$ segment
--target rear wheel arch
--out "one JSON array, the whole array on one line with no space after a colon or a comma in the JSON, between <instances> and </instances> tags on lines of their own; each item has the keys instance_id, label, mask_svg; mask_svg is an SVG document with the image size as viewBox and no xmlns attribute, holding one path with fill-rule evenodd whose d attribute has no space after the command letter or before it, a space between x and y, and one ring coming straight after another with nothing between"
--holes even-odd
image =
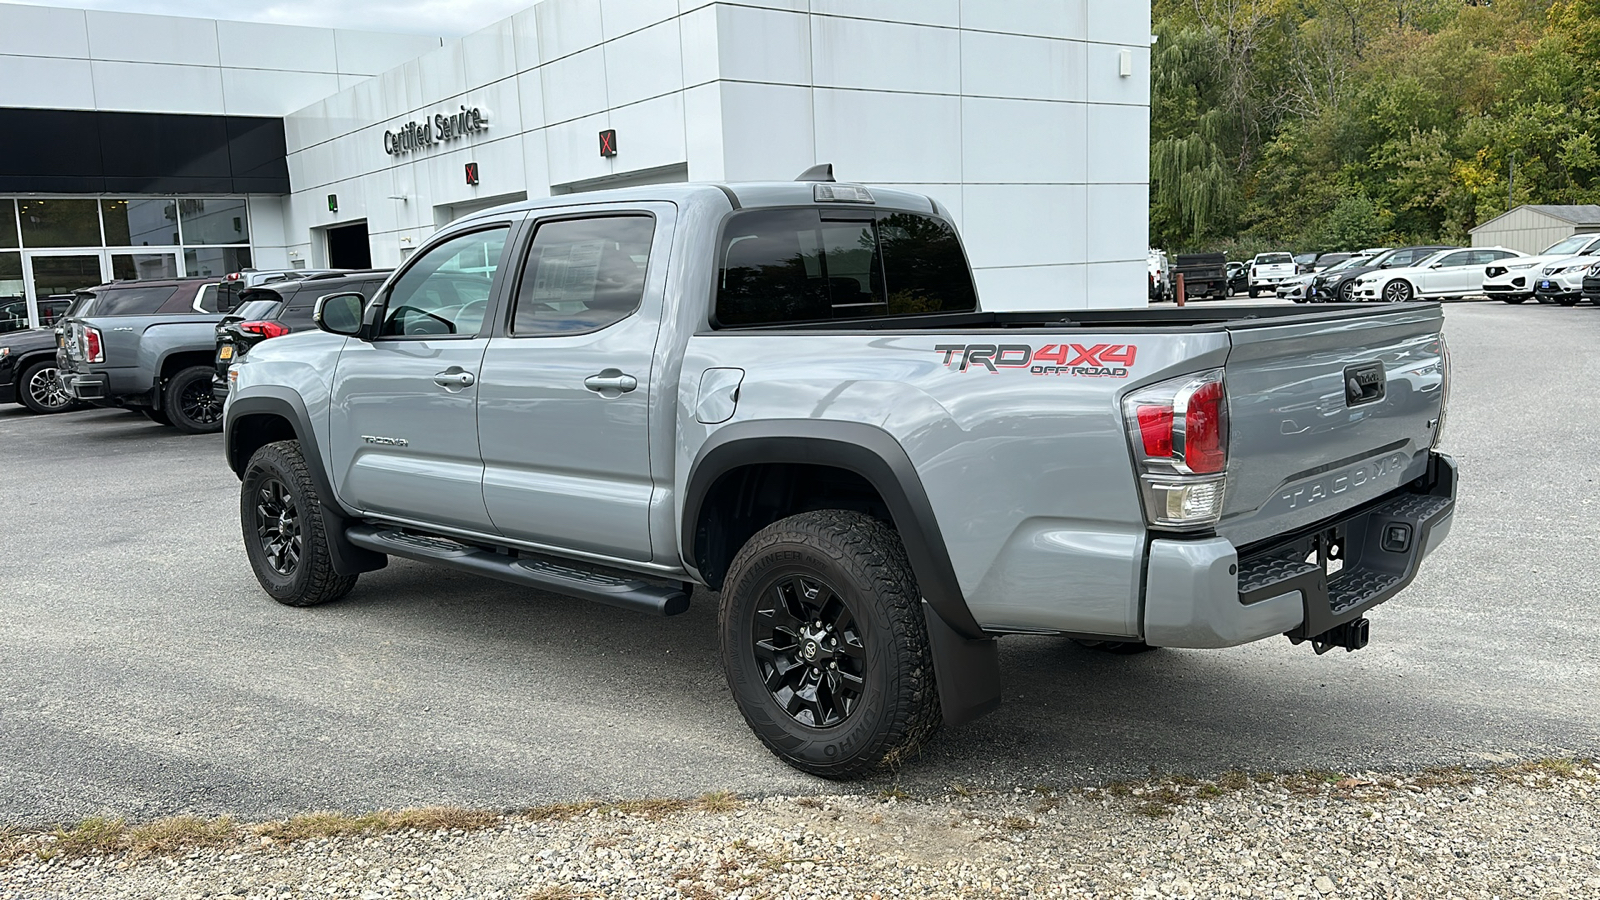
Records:
<instances>
[{"instance_id":1,"label":"rear wheel arch","mask_svg":"<svg viewBox=\"0 0 1600 900\"><path fill-rule=\"evenodd\" d=\"M203 351L173 351L162 357L158 371L159 377L162 381L169 379L183 369L198 366L212 367L215 363L213 350L209 350Z\"/></svg>"},{"instance_id":2,"label":"rear wheel arch","mask_svg":"<svg viewBox=\"0 0 1600 900\"><path fill-rule=\"evenodd\" d=\"M794 514L821 509L853 509L882 519L900 534L924 598L955 632L970 640L986 637L966 605L925 490L907 454L892 436L871 424L777 420L730 425L716 432L698 454L686 488L681 544L684 557L714 589L719 588L728 565L749 537L774 522ZM821 485L823 493L807 493Z\"/></svg>"}]
</instances>

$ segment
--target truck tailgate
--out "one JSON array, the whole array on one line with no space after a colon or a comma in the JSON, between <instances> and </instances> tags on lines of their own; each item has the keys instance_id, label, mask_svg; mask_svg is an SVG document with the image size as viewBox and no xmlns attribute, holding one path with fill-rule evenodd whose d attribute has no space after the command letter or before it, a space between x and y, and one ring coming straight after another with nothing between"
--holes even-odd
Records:
<instances>
[{"instance_id":1,"label":"truck tailgate","mask_svg":"<svg viewBox=\"0 0 1600 900\"><path fill-rule=\"evenodd\" d=\"M1306 527L1379 497L1424 474L1436 429L1440 427L1445 375L1442 309L1431 304L1339 320L1275 325L1241 323L1228 329L1231 346L1225 367L1230 417L1227 491L1219 534L1240 546Z\"/></svg>"}]
</instances>

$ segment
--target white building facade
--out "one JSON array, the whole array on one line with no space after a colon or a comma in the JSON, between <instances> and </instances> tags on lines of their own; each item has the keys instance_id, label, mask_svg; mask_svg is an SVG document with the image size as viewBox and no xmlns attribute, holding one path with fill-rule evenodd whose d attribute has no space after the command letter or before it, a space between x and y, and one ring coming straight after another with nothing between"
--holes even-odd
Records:
<instances>
[{"instance_id":1,"label":"white building facade","mask_svg":"<svg viewBox=\"0 0 1600 900\"><path fill-rule=\"evenodd\" d=\"M330 264L323 235L330 226L365 224L374 265L395 265L434 229L456 216L497 202L652 181L789 180L815 163L832 163L840 180L911 188L932 195L952 210L969 251L986 308L1027 309L1141 306L1146 302L1150 10L1146 0L662 0L545 0L536 6L294 113L286 121L292 193L287 230L307 238L290 252L314 265ZM475 110L487 120L486 127L391 154L384 138L414 124ZM602 155L601 132L614 132L613 155ZM468 184L467 164L476 163L477 184Z\"/></svg>"},{"instance_id":2,"label":"white building facade","mask_svg":"<svg viewBox=\"0 0 1600 900\"><path fill-rule=\"evenodd\" d=\"M33 296L64 287L70 272L46 286L33 271L50 251L77 250L86 276L95 255L103 275L208 274L239 260L216 249L244 247L254 268L398 264L438 227L465 213L511 200L655 182L789 180L816 163L833 163L838 179L927 192L952 211L978 277L982 304L988 309L1067 309L1144 306L1148 216L1150 4L1144 0L547 0L465 37L450 39L0 5L0 114L96 115L109 143L122 113L221 118L226 148L198 161L177 160L142 182L107 170L92 178L61 178L62 160L42 160L18 179L0 167L0 295L6 294L8 251L21 255L13 280ZM99 246L33 247L46 200L77 200L80 241L98 216ZM132 238L140 222L154 223L152 244ZM273 125L282 129L281 149L269 152ZM174 117L172 127L219 128ZM233 244L191 244L192 233Z\"/></svg>"}]
</instances>

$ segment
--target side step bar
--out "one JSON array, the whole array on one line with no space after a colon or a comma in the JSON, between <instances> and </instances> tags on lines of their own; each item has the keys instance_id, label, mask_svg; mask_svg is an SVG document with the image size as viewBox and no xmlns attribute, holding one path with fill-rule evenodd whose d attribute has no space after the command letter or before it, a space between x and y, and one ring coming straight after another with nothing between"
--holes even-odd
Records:
<instances>
[{"instance_id":1,"label":"side step bar","mask_svg":"<svg viewBox=\"0 0 1600 900\"><path fill-rule=\"evenodd\" d=\"M465 544L443 537L407 533L398 529L359 525L346 530L347 539L357 546L377 552L423 562L434 563L524 586L659 616L673 616L685 612L689 605L689 592L681 587L669 587L622 575L614 575L566 566L554 560L531 557L514 557Z\"/></svg>"}]
</instances>

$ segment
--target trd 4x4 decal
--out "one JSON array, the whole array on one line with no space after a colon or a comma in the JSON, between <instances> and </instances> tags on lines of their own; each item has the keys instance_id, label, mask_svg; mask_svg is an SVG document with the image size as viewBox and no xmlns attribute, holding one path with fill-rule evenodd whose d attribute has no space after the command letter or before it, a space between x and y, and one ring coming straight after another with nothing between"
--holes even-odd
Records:
<instances>
[{"instance_id":1,"label":"trd 4x4 decal","mask_svg":"<svg viewBox=\"0 0 1600 900\"><path fill-rule=\"evenodd\" d=\"M1086 346L1075 344L1048 344L1036 350L1030 345L1016 344L980 344L954 345L936 345L935 352L942 353L944 366L963 372L978 368L997 373L1000 368L1026 369L1033 375L1127 378L1136 358L1138 348L1134 345L1100 344Z\"/></svg>"}]
</instances>

